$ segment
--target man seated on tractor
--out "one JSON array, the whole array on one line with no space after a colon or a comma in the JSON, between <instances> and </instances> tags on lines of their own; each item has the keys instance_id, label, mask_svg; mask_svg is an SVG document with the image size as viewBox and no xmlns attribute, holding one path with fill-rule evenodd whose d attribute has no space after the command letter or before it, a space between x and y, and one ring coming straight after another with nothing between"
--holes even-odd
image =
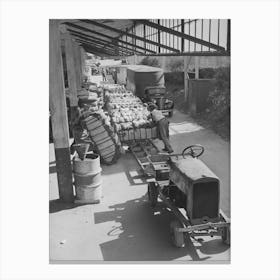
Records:
<instances>
[{"instance_id":1,"label":"man seated on tractor","mask_svg":"<svg viewBox=\"0 0 280 280\"><path fill-rule=\"evenodd\" d=\"M148 109L151 113L151 117L154 122L156 123L159 133L159 139L163 141L165 147L164 147L163 151L165 151L169 153L173 153L173 150L170 144L169 139L169 122L167 118L163 115L161 111L157 110L157 105L153 104L155 103L150 102L149 104L148 102Z\"/></svg>"}]
</instances>

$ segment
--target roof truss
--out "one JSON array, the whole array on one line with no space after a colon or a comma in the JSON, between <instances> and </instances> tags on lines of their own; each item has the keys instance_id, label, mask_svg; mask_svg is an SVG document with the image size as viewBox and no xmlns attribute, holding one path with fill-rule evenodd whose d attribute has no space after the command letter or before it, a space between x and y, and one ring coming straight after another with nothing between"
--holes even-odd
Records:
<instances>
[{"instance_id":1,"label":"roof truss","mask_svg":"<svg viewBox=\"0 0 280 280\"><path fill-rule=\"evenodd\" d=\"M109 39L111 42L111 40L115 40L123 44L125 44L129 46L135 47L137 49L143 50L149 53L153 53L155 54L156 52L146 49L140 46L135 45L131 43L124 41L118 38L114 38L102 33L92 30L76 24L66 22L65 24L68 26L78 30L81 31L96 35L101 36L101 37ZM68 31L73 31L73 29L67 28ZM80 34L87 35L89 38L89 35L84 33L82 33Z\"/></svg>"},{"instance_id":2,"label":"roof truss","mask_svg":"<svg viewBox=\"0 0 280 280\"><path fill-rule=\"evenodd\" d=\"M150 21L148 20L142 20L140 19L135 21L138 22L154 28L167 33L177 36L183 39L186 39L195 43L214 49L218 51L225 51L225 48L224 48L220 46L206 41L187 34L172 29Z\"/></svg>"},{"instance_id":3,"label":"roof truss","mask_svg":"<svg viewBox=\"0 0 280 280\"><path fill-rule=\"evenodd\" d=\"M180 52L178 49L170 47L166 45L144 38L128 32L120 30L104 24L97 22L93 20L81 20L79 21L83 22L97 26L117 33L121 35L124 35L144 42L150 44L175 52Z\"/></svg>"},{"instance_id":4,"label":"roof truss","mask_svg":"<svg viewBox=\"0 0 280 280\"><path fill-rule=\"evenodd\" d=\"M101 38L92 37L85 35L82 34L74 31L70 31L70 34L75 37L86 40L90 42L96 43L103 44L103 47L106 48L112 46L121 50L127 50L133 53L134 52L135 52L140 55L145 55L144 53L137 50L136 52L134 49L124 46L116 44L118 43L112 42L108 42L107 40L99 39Z\"/></svg>"},{"instance_id":5,"label":"roof truss","mask_svg":"<svg viewBox=\"0 0 280 280\"><path fill-rule=\"evenodd\" d=\"M187 32L185 25L190 24L193 20L196 24L197 19L187 21L183 19L179 20L168 20L172 23L165 24L164 20L130 19L126 21L114 19L110 20L104 20L98 19L94 20L86 19L80 19L76 20L64 20L60 22L65 25L66 29L75 40L90 49L92 45L91 51L94 50L112 56L128 56L134 54L148 56L169 56L173 55L178 56L182 55L213 56L230 55L230 20L228 20L227 30L226 47L219 45L219 25L220 21L218 21L218 39L217 44L210 42L210 34L211 18L209 25L209 40L198 38L195 24L195 35L190 35L190 26ZM171 46L169 39L167 44L167 38L174 38L179 41ZM190 42L194 43L194 49L190 51ZM201 46L199 51L196 47L197 44ZM202 21L201 33L203 31L203 19ZM202 51L205 46L209 50ZM169 36L164 39L161 36ZM188 42L188 48L186 48L186 42ZM173 24L177 21L176 26ZM137 26L141 29L136 29ZM153 37L150 35L156 35Z\"/></svg>"}]
</instances>

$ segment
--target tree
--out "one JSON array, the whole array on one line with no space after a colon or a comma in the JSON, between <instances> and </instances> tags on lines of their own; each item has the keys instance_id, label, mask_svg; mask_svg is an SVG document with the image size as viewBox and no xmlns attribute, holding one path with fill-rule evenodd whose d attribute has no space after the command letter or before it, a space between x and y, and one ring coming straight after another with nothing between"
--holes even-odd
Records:
<instances>
[{"instance_id":1,"label":"tree","mask_svg":"<svg viewBox=\"0 0 280 280\"><path fill-rule=\"evenodd\" d=\"M184 70L184 62L181 58L180 60L176 59L178 60L171 60L171 62L169 64L169 68L171 72L183 72Z\"/></svg>"},{"instance_id":2,"label":"tree","mask_svg":"<svg viewBox=\"0 0 280 280\"><path fill-rule=\"evenodd\" d=\"M160 67L160 66L159 62L157 58L150 57L147 57L143 58L141 62L138 64L145 65L156 67Z\"/></svg>"}]
</instances>

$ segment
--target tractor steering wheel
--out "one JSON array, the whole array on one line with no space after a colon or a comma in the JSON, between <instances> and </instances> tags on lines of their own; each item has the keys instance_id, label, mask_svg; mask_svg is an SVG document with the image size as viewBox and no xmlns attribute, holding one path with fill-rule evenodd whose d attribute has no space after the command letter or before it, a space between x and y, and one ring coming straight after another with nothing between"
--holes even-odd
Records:
<instances>
[{"instance_id":1,"label":"tractor steering wheel","mask_svg":"<svg viewBox=\"0 0 280 280\"><path fill-rule=\"evenodd\" d=\"M204 147L202 145L196 144L197 145L192 145L185 148L182 153L183 158L185 158L186 155L190 155L194 158L198 158L200 156L204 153Z\"/></svg>"}]
</instances>

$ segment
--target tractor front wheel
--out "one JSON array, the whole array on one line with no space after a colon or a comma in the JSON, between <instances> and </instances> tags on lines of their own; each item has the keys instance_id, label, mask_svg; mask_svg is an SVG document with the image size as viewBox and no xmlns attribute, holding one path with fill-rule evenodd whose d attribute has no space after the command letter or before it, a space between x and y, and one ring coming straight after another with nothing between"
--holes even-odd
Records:
<instances>
[{"instance_id":1,"label":"tractor front wheel","mask_svg":"<svg viewBox=\"0 0 280 280\"><path fill-rule=\"evenodd\" d=\"M175 220L170 223L170 227L171 239L174 246L178 248L182 248L185 247L184 233L178 231L179 228L183 228L183 226L179 221Z\"/></svg>"},{"instance_id":2,"label":"tractor front wheel","mask_svg":"<svg viewBox=\"0 0 280 280\"><path fill-rule=\"evenodd\" d=\"M157 203L158 199L158 190L157 186L155 182L149 182L148 185L148 195L149 201L152 207L155 207Z\"/></svg>"}]
</instances>

